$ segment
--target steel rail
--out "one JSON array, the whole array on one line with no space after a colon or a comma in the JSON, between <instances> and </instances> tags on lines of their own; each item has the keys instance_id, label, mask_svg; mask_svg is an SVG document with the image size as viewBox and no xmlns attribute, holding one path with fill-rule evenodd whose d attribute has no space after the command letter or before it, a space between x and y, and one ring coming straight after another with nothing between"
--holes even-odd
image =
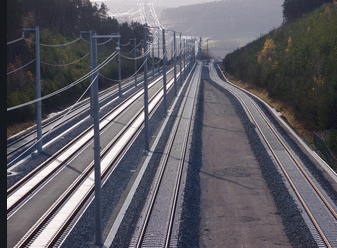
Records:
<instances>
[{"instance_id":1,"label":"steel rail","mask_svg":"<svg viewBox=\"0 0 337 248\"><path fill-rule=\"evenodd\" d=\"M100 102L103 102L114 94L117 93L118 88L118 84L113 86L99 93ZM18 138L14 138L14 140L7 144L7 149L21 141L26 138L36 133L35 127L33 126ZM44 129L49 126L50 126L62 118L63 118L63 114L58 114L57 116L43 122L42 128ZM12 154L15 152L32 143L36 140L36 136L25 143L8 152L7 153L7 158ZM71 116L60 123L53 128L55 128L60 126L75 118L90 108L88 105L87 107L82 110L74 115ZM79 103L74 108L72 112L74 112L79 109L84 107L85 105L89 103L90 99L88 98L83 100ZM123 90L131 86L133 81L130 79L126 81L128 81L123 84ZM46 134L49 130L42 132L42 134ZM61 112L64 113L68 108ZM12 137L10 137L8 140L12 139Z\"/></svg>"},{"instance_id":2,"label":"steel rail","mask_svg":"<svg viewBox=\"0 0 337 248\"><path fill-rule=\"evenodd\" d=\"M153 193L150 199L149 205L146 211L145 217L144 221L142 225L140 234L138 238L136 246L137 248L142 246L150 219L159 191L171 152L176 138L178 133L178 129L182 119L184 118L182 114L186 106L188 95L190 91L192 86L192 82L191 81L186 92L186 95L177 114L178 118L175 122L165 149L161 164L162 165L159 171L159 175L155 183ZM175 182L173 197L173 201L171 202L169 222L167 226L167 229L164 247L169 247L173 223L176 207L180 185L183 168L183 165L185 161L186 151L187 148L190 128L191 128L192 118L189 118L188 126L184 134L183 143ZM193 75L193 79L194 81L197 74L198 69L196 69ZM195 105L196 97L193 101L193 106ZM199 76L197 80L201 80Z\"/></svg>"},{"instance_id":3,"label":"steel rail","mask_svg":"<svg viewBox=\"0 0 337 248\"><path fill-rule=\"evenodd\" d=\"M154 153L150 152L142 164L138 174L129 191L123 205L119 210L118 214L110 230L108 235L105 240L103 247L110 247L112 243L115 238L117 232L120 227L125 216L126 212L130 205L135 195L137 189L140 183L143 178L144 174L148 167L150 161ZM151 145L150 151L155 151L157 146L160 139L167 127L167 125L172 116L172 111L175 109L179 99L180 99L185 87L187 80L185 80L184 84L180 89L177 96L173 101L170 107L168 114L164 120L158 131L158 133L153 141ZM186 78L190 78L190 74L194 74L196 63L188 65L189 70L188 77Z\"/></svg>"},{"instance_id":4,"label":"steel rail","mask_svg":"<svg viewBox=\"0 0 337 248\"><path fill-rule=\"evenodd\" d=\"M103 171L101 176L103 183L111 174L114 171L122 157L126 152L142 130L144 121L142 123L134 133L117 157L112 161L110 163L109 167ZM94 187L92 187L85 198L81 201L75 211L71 215L67 221L58 232L50 242L49 241L48 247L53 247L74 219L81 210L87 201L94 192ZM143 114L144 108L140 109L130 122L129 120L128 126L131 126L138 117ZM148 102L152 102L164 88L160 88L155 94ZM150 111L149 116L153 115L157 108L155 107ZM119 132L125 133L127 130L126 126ZM110 145L110 148L106 150L105 154L110 150L113 145ZM157 106L160 104L161 100L157 102ZM172 89L172 83L168 90ZM168 80L170 81L174 78L172 77ZM92 164L92 171L94 168ZM117 142L116 138L115 142ZM104 156L101 157L104 158Z\"/></svg>"},{"instance_id":5,"label":"steel rail","mask_svg":"<svg viewBox=\"0 0 337 248\"><path fill-rule=\"evenodd\" d=\"M54 216L70 197L78 188L88 177L90 173L93 173L94 167L94 162L91 162L89 166L86 169L75 181L59 198L29 231L25 236L19 243L16 247L24 247L32 242L34 238ZM53 237L48 244L47 247L52 247L56 242L85 204L94 191L94 184L88 191L82 199L78 203L76 207L68 217L61 227ZM134 126L135 121L142 115L144 107L142 107L123 128L109 143L103 150L101 153L101 159L103 159L107 154L116 144L129 129ZM122 147L112 161L110 161L108 166L102 172L101 176L104 180L105 175L111 170L114 170L117 166L116 162L125 151L125 150L129 145L142 127L144 121L143 121L128 140L126 144ZM160 87L151 98L148 103L150 103L156 99L158 95L162 92L163 87ZM160 104L160 99L156 104ZM172 88L172 82L170 88ZM152 111L156 108L152 108ZM172 81L172 77L170 81Z\"/></svg>"},{"instance_id":6,"label":"steel rail","mask_svg":"<svg viewBox=\"0 0 337 248\"><path fill-rule=\"evenodd\" d=\"M36 133L35 127L33 127L24 134L18 138L13 140L11 143L7 144L7 148L8 148L16 144L22 140ZM8 152L7 153L7 157L22 148L32 143L36 140L36 136L34 138L25 143L18 147ZM53 124L59 120L64 117L62 115L58 115L58 116L53 118L50 120L43 123L42 128L46 128L48 126ZM53 128L55 128L62 125L70 120L75 118L81 114L89 109L89 107L87 107L69 118L60 123ZM72 112L74 112L79 109L83 107L91 101L87 98L80 102L77 106L73 108ZM103 101L109 97L111 96L109 95L104 97ZM42 134L46 134L49 130L42 132ZM112 94L116 92L111 92ZM111 90L112 91L116 89Z\"/></svg>"},{"instance_id":7,"label":"steel rail","mask_svg":"<svg viewBox=\"0 0 337 248\"><path fill-rule=\"evenodd\" d=\"M91 125L74 139L45 161L7 190L7 199L14 192L43 169L47 166L59 156L72 146L78 141L86 135L92 130L93 126ZM75 150L61 163L51 171L38 183L27 192L23 195L12 205L7 209L7 214L8 214L29 196L33 192L39 187L51 176L63 166L69 159L75 155L92 140L92 136L91 139L89 139ZM102 117L101 117L100 121L102 121L112 114L121 107L127 102L142 91L144 89L140 88L135 92L115 107ZM152 81L152 82L149 86L150 88L154 86L154 82L159 83L161 76ZM124 107L125 110L127 107L138 99L142 95L134 99L129 105ZM125 111L123 110L113 119L108 122L110 123L121 114Z\"/></svg>"},{"instance_id":8,"label":"steel rail","mask_svg":"<svg viewBox=\"0 0 337 248\"><path fill-rule=\"evenodd\" d=\"M250 98L245 95L246 97L253 105L260 114L261 116L272 131L282 145L288 153L297 166L308 181L318 195L325 204L335 218L337 219L337 214L335 211L325 198L312 180L295 157L287 146L270 123L262 112L257 106Z\"/></svg>"},{"instance_id":9,"label":"steel rail","mask_svg":"<svg viewBox=\"0 0 337 248\"><path fill-rule=\"evenodd\" d=\"M249 99L265 121L277 138L288 153L300 170L306 178L315 191L319 196L321 199L325 204L335 218L337 219L337 214L325 198L317 187L312 180L308 175L289 149L280 137L276 132L274 128L271 126L270 122L269 122L261 111L251 99Z\"/></svg>"},{"instance_id":10,"label":"steel rail","mask_svg":"<svg viewBox=\"0 0 337 248\"><path fill-rule=\"evenodd\" d=\"M188 146L188 141L190 137L190 132L192 124L192 118L189 119L188 127L185 133L185 136L183 142L183 149L181 153L182 154L179 167L178 177L177 177L175 190L174 197L175 195L174 200L172 203L172 207L173 211L171 213L170 217L169 228L167 232L168 234L165 243L165 247L169 247L171 238L172 230L174 222L174 218L176 211L177 207L178 197L181 181L181 179L183 171L183 166L185 162L186 155ZM197 99L196 94L197 96L198 91L197 89L192 105L193 107L192 109L191 116L192 117L195 110L194 106L195 106ZM197 88L198 88L201 76L201 74L199 74L196 80L198 80L197 83ZM192 81L196 75L195 73ZM190 85L192 84L191 82ZM181 116L180 119L182 118Z\"/></svg>"},{"instance_id":11,"label":"steel rail","mask_svg":"<svg viewBox=\"0 0 337 248\"><path fill-rule=\"evenodd\" d=\"M281 169L295 193L309 217L327 247L332 247L329 241L319 225L316 220L294 183L280 160L276 154L270 143L264 134L256 120L246 104L238 94L232 89L226 88L228 90L239 99L241 103L245 108L249 114L267 145L274 157ZM337 221L337 214L308 175L300 164L290 150L277 133L270 123L270 121L266 118L262 112L252 100L245 94L243 94L252 104L266 123L277 139L287 152L298 168L309 183L322 201L333 216ZM223 81L216 75L216 79L211 73L212 80L217 81ZM232 87L238 89L237 87L231 86ZM211 69L215 70L214 67ZM212 72L216 74L216 72Z\"/></svg>"}]
</instances>

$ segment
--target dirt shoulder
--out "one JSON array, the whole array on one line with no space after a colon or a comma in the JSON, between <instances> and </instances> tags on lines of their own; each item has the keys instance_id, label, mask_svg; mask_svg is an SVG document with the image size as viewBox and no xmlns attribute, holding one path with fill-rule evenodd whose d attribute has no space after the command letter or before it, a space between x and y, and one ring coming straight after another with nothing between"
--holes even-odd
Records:
<instances>
[{"instance_id":1,"label":"dirt shoulder","mask_svg":"<svg viewBox=\"0 0 337 248\"><path fill-rule=\"evenodd\" d=\"M200 204L200 247L246 247L291 247L283 226L282 220L277 211L273 197L263 177L257 161L253 153L243 126L233 106L227 97L210 83L204 80L204 109L202 133L202 166L200 170L200 187L201 191Z\"/></svg>"}]
</instances>

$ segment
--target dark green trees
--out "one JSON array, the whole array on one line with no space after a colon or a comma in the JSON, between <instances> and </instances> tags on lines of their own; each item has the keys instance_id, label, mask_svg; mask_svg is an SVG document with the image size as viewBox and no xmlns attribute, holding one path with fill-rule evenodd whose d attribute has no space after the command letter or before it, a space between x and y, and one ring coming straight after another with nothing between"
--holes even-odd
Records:
<instances>
[{"instance_id":1,"label":"dark green trees","mask_svg":"<svg viewBox=\"0 0 337 248\"><path fill-rule=\"evenodd\" d=\"M266 89L268 93L272 98L280 100L292 109L299 120L310 130L337 128L337 72L336 68L337 54L337 4L326 4L312 12L301 18L280 27L226 56L223 62L226 71L244 81L251 83L254 87Z\"/></svg>"},{"instance_id":2,"label":"dark green trees","mask_svg":"<svg viewBox=\"0 0 337 248\"><path fill-rule=\"evenodd\" d=\"M283 12L284 20L285 22L290 21L297 20L295 19L302 17L304 13L305 14L310 12L319 7L323 4L326 3L331 3L334 1L332 0L285 0L282 6L283 6Z\"/></svg>"}]
</instances>

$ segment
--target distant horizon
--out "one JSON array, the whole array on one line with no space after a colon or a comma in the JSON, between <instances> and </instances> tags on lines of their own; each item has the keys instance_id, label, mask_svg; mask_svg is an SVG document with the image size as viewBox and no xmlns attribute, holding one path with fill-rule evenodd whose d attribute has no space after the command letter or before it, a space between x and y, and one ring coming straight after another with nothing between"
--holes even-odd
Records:
<instances>
[{"instance_id":1,"label":"distant horizon","mask_svg":"<svg viewBox=\"0 0 337 248\"><path fill-rule=\"evenodd\" d=\"M116 19L120 22L142 21L137 4L142 3L153 3L156 14L161 22L165 27L169 27L171 23L160 14L167 9L176 8L205 3L218 2L228 2L229 6L234 9L230 12L224 11L225 15L231 16L229 23L231 27L218 26L210 33L211 28L205 27L201 30L192 25L191 29L187 32L186 26L183 31L189 35L196 35L195 31L200 31L199 36L207 37L211 36L215 43L214 47L210 47L210 53L214 52L223 58L228 53L256 39L262 34L268 33L271 30L280 26L283 20L282 15L282 4L284 0L196 0L173 0L169 1L159 0L152 1L144 0L138 0L134 1L126 0L89 0L100 5L102 2L106 4L109 10L108 14ZM236 4L236 1L243 2L243 4ZM194 33L189 33L194 27ZM260 19L261 13L265 18ZM249 20L254 20L253 23ZM268 21L265 20L267 17Z\"/></svg>"},{"instance_id":2,"label":"distant horizon","mask_svg":"<svg viewBox=\"0 0 337 248\"><path fill-rule=\"evenodd\" d=\"M128 0L122 1L124 0L90 0L91 2L95 2L99 3L104 2L109 8L108 3L112 4L121 5L127 5L131 3L134 4L148 2L153 2L154 6L159 7L169 8L173 8L190 5L197 4L212 2L221 1L233 1L231 0L173 0L169 1L163 0L156 0L152 1L146 0L135 0L137 1Z\"/></svg>"}]
</instances>

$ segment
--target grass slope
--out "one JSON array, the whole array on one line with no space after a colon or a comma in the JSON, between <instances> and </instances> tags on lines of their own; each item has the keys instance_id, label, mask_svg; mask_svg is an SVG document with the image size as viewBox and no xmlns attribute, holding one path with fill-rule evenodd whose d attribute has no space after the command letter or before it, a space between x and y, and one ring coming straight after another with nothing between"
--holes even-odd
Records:
<instances>
[{"instance_id":1,"label":"grass slope","mask_svg":"<svg viewBox=\"0 0 337 248\"><path fill-rule=\"evenodd\" d=\"M300 19L280 27L226 56L223 62L224 69L238 79L247 82L251 88L264 89L271 99L282 102L284 107L292 111L295 119L301 122L304 128L310 132L325 129L337 128L337 72L336 68L337 54L337 4L326 4Z\"/></svg>"}]
</instances>

